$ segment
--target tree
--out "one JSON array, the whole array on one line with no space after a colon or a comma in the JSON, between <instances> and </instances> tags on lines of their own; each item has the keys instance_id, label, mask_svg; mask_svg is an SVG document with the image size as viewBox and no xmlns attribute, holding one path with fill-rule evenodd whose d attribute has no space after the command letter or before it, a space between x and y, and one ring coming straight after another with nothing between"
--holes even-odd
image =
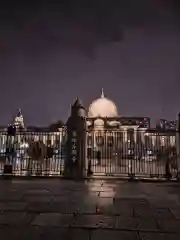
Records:
<instances>
[{"instance_id":1,"label":"tree","mask_svg":"<svg viewBox=\"0 0 180 240\"><path fill-rule=\"evenodd\" d=\"M63 127L65 124L64 125L63 121L59 120L58 121L53 123L48 126L48 131L52 132L50 131L54 132L58 131L58 129Z\"/></svg>"},{"instance_id":2,"label":"tree","mask_svg":"<svg viewBox=\"0 0 180 240\"><path fill-rule=\"evenodd\" d=\"M36 126L31 126L27 127L27 130L31 132L42 132L43 130L43 128Z\"/></svg>"}]
</instances>

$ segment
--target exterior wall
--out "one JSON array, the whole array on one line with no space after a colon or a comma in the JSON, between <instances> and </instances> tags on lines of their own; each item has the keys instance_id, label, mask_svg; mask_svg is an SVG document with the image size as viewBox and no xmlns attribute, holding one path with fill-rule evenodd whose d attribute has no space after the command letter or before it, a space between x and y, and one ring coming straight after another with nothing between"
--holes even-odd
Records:
<instances>
[{"instance_id":1,"label":"exterior wall","mask_svg":"<svg viewBox=\"0 0 180 240\"><path fill-rule=\"evenodd\" d=\"M136 144L142 143L143 145L147 145L152 148L156 146L156 148L164 146L176 146L176 132L166 133L159 133L156 131L151 132L147 132L148 130L144 128L138 128L138 126L121 126L114 128L108 129L102 124L97 124L95 128L87 129L88 134L86 134L92 138L92 146L94 149L98 149L97 136L102 136L106 141L110 137L112 137L116 143L117 147L123 144L126 144L132 142ZM65 141L66 133L66 129L59 129L59 132L17 132L16 136L12 140L19 149L20 145L35 139L37 141L42 140L45 145L61 147L61 146ZM6 132L1 131L0 134L0 153L5 153L6 150L7 136ZM91 146L87 141L87 148ZM103 123L100 120L99 123Z\"/></svg>"},{"instance_id":2,"label":"exterior wall","mask_svg":"<svg viewBox=\"0 0 180 240\"><path fill-rule=\"evenodd\" d=\"M139 130L137 126L129 127L131 126L124 126L120 128L122 129L114 129L110 130L102 128L97 127L99 128L92 129L88 131L88 136L92 138L93 148L97 148L98 144L97 143L97 137L100 136L105 139L109 138L107 137L109 136L113 137L113 138L116 142L119 141L123 144L133 142L136 144L140 144L141 142L144 146L148 146L150 148L164 147L168 146L168 147L177 145L176 144L176 135L175 131L173 134L173 132L169 134L165 133L164 134L152 133L147 132L147 129L140 129ZM119 136L119 135L121 135L121 141Z\"/></svg>"},{"instance_id":3,"label":"exterior wall","mask_svg":"<svg viewBox=\"0 0 180 240\"><path fill-rule=\"evenodd\" d=\"M18 148L25 143L27 143L27 144L32 140L38 141L40 140L46 145L53 146L58 145L56 146L61 146L65 140L66 135L66 131L65 130L61 130L58 132L38 132L40 133L34 132L23 132L17 133L15 137L11 137L12 144L13 142L17 148ZM6 132L1 132L0 135L0 151L1 153L5 152L7 141L8 138Z\"/></svg>"}]
</instances>

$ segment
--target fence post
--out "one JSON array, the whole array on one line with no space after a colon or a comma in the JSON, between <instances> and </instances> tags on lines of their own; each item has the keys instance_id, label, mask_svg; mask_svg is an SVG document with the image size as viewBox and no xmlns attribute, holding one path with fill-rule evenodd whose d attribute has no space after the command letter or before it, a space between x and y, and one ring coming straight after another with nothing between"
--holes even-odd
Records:
<instances>
[{"instance_id":1,"label":"fence post","mask_svg":"<svg viewBox=\"0 0 180 240\"><path fill-rule=\"evenodd\" d=\"M71 108L71 114L67 122L67 134L66 149L66 153L65 168L64 173L65 177L72 178L81 178L86 177L87 174L86 165L86 116L85 109L78 97L77 99L74 103Z\"/></svg>"},{"instance_id":2,"label":"fence post","mask_svg":"<svg viewBox=\"0 0 180 240\"><path fill-rule=\"evenodd\" d=\"M176 135L176 141L177 155L177 179L180 180L180 112L178 115L178 121Z\"/></svg>"},{"instance_id":3,"label":"fence post","mask_svg":"<svg viewBox=\"0 0 180 240\"><path fill-rule=\"evenodd\" d=\"M14 125L10 125L10 127L9 125L7 131L6 148L6 162L4 166L4 170L3 174L5 178L8 178L12 176L12 164L14 157L14 138L16 134L16 127Z\"/></svg>"}]
</instances>

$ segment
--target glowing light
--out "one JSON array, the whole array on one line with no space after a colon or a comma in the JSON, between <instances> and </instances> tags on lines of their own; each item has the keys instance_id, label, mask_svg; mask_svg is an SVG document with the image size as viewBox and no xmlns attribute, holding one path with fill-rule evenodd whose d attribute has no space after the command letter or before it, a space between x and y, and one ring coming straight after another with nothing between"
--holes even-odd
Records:
<instances>
[{"instance_id":1,"label":"glowing light","mask_svg":"<svg viewBox=\"0 0 180 240\"><path fill-rule=\"evenodd\" d=\"M28 148L29 146L29 144L27 143L22 143L20 146L20 148Z\"/></svg>"}]
</instances>

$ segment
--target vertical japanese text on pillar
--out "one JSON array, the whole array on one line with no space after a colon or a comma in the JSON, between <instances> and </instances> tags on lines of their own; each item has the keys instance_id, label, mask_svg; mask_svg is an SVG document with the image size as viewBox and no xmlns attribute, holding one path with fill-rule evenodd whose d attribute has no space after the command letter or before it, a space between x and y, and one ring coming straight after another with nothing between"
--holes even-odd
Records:
<instances>
[{"instance_id":1,"label":"vertical japanese text on pillar","mask_svg":"<svg viewBox=\"0 0 180 240\"><path fill-rule=\"evenodd\" d=\"M72 161L75 162L77 161L77 135L76 131L73 131L72 136L72 150L71 148Z\"/></svg>"}]
</instances>

